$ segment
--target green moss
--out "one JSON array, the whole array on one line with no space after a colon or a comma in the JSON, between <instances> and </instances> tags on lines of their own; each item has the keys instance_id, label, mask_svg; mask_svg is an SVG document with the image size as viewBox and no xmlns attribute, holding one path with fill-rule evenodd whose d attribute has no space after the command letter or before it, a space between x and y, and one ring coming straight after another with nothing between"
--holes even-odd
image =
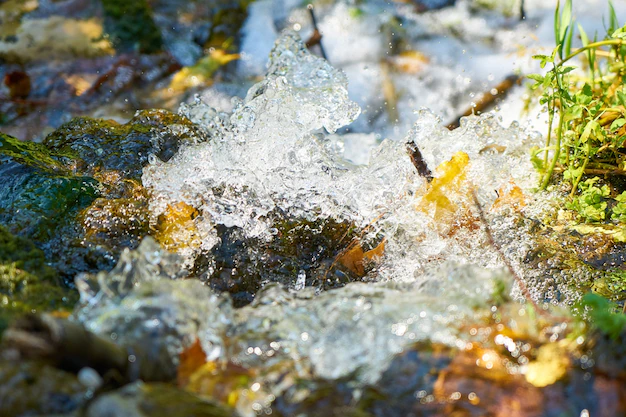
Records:
<instances>
[{"instance_id":1,"label":"green moss","mask_svg":"<svg viewBox=\"0 0 626 417\"><path fill-rule=\"evenodd\" d=\"M33 242L25 238L12 235L6 228L0 226L0 306L0 333L4 330L9 321L15 316L26 313L65 310L70 310L77 298L75 293L62 287L57 272L47 264L43 252L34 246Z\"/></svg>"},{"instance_id":2,"label":"green moss","mask_svg":"<svg viewBox=\"0 0 626 417\"><path fill-rule=\"evenodd\" d=\"M152 12L146 0L102 0L105 17L105 30L116 49L120 52L127 52L154 53L160 51L163 45L161 34L152 17Z\"/></svg>"},{"instance_id":3,"label":"green moss","mask_svg":"<svg viewBox=\"0 0 626 417\"><path fill-rule=\"evenodd\" d=\"M614 269L605 272L602 276L595 280L591 289L596 293L613 301L617 302L626 300L626 271L618 269Z\"/></svg>"},{"instance_id":4,"label":"green moss","mask_svg":"<svg viewBox=\"0 0 626 417\"><path fill-rule=\"evenodd\" d=\"M149 155L153 154L165 161L169 160L177 150L181 143L204 140L204 134L200 128L184 117L165 110L145 110L140 112L126 124L120 124L114 121L81 117L76 118L60 127L44 139L44 146L54 154L73 155L73 159L64 161L67 168L72 168L77 174L95 177L107 182L102 174L114 171L118 177L114 177L110 182L117 183L120 176L126 178L140 180L143 166L147 164Z\"/></svg>"},{"instance_id":5,"label":"green moss","mask_svg":"<svg viewBox=\"0 0 626 417\"><path fill-rule=\"evenodd\" d=\"M74 218L79 210L89 205L98 195L98 182L90 178L48 174L48 173L22 166L10 165L0 165L0 176L4 177L0 185L0 223L9 227L12 232L40 241L46 240L53 236L58 228Z\"/></svg>"},{"instance_id":6,"label":"green moss","mask_svg":"<svg viewBox=\"0 0 626 417\"><path fill-rule=\"evenodd\" d=\"M0 132L0 166L10 162L14 162L44 171L49 172L65 172L66 168L62 162L64 160L70 159L76 155L52 154L46 146L38 143L23 141Z\"/></svg>"}]
</instances>

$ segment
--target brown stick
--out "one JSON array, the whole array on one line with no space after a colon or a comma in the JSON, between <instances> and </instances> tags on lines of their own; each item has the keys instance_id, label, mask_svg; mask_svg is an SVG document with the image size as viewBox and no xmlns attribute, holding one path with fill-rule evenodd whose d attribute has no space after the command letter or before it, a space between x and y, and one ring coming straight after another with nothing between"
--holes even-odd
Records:
<instances>
[{"instance_id":1,"label":"brown stick","mask_svg":"<svg viewBox=\"0 0 626 417\"><path fill-rule=\"evenodd\" d=\"M426 162L423 158L422 154L417 146L414 142L409 141L406 144L407 151L412 163L417 170L419 175L425 178L428 182L432 181L433 177L431 170L428 167Z\"/></svg>"},{"instance_id":2,"label":"brown stick","mask_svg":"<svg viewBox=\"0 0 626 417\"><path fill-rule=\"evenodd\" d=\"M498 100L502 99L510 90L514 85L518 84L521 77L517 75L513 74L506 77L504 81L503 81L494 88L496 90L496 94L494 94L490 91L483 94L481 98L477 100L475 104L469 108L462 114L456 118L446 126L449 130L453 130L459 127L461 118L476 114L483 112L491 105Z\"/></svg>"},{"instance_id":3,"label":"brown stick","mask_svg":"<svg viewBox=\"0 0 626 417\"><path fill-rule=\"evenodd\" d=\"M147 353L142 349L120 346L87 330L80 324L44 314L42 315L28 315L18 319L3 333L3 344L6 348L16 350L21 357L32 359L42 359L50 361L58 368L75 373L85 367L90 367L104 376L114 371L124 384L139 379L146 381L171 381L175 376L175 366L162 355Z\"/></svg>"},{"instance_id":4,"label":"brown stick","mask_svg":"<svg viewBox=\"0 0 626 417\"><path fill-rule=\"evenodd\" d=\"M321 55L324 59L328 61L328 59L322 44L321 42L322 38L321 32L320 32L317 24L317 20L313 9L313 5L310 4L306 7L308 8L314 30L310 38L306 42L306 47L309 48L316 45L319 45Z\"/></svg>"}]
</instances>

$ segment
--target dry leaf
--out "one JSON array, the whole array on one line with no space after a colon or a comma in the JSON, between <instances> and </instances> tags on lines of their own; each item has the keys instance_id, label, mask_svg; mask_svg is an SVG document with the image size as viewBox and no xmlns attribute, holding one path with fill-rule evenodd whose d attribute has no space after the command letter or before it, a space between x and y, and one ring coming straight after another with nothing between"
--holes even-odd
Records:
<instances>
[{"instance_id":1,"label":"dry leaf","mask_svg":"<svg viewBox=\"0 0 626 417\"><path fill-rule=\"evenodd\" d=\"M519 187L512 182L510 182L508 186L501 187L498 191L498 197L491 206L491 210L496 210L501 209L505 207L510 207L517 211L521 210L522 208L526 206L526 197L520 187Z\"/></svg>"},{"instance_id":2,"label":"dry leaf","mask_svg":"<svg viewBox=\"0 0 626 417\"><path fill-rule=\"evenodd\" d=\"M197 338L193 345L181 352L179 359L179 365L177 371L177 385L182 388L187 386L193 373L197 371L200 367L206 363L206 355L202 348L198 339Z\"/></svg>"},{"instance_id":3,"label":"dry leaf","mask_svg":"<svg viewBox=\"0 0 626 417\"><path fill-rule=\"evenodd\" d=\"M368 262L374 262L384 255L385 242L384 238L376 247L364 253L362 246L358 243L357 243L341 254L338 258L338 262L343 266L358 276L361 277L365 275L365 264Z\"/></svg>"}]
</instances>

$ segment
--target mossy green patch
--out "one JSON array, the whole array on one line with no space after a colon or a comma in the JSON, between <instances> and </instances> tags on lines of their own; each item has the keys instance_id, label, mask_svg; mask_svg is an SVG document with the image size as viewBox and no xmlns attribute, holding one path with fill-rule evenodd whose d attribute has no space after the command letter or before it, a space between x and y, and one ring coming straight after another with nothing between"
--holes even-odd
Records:
<instances>
[{"instance_id":1,"label":"mossy green patch","mask_svg":"<svg viewBox=\"0 0 626 417\"><path fill-rule=\"evenodd\" d=\"M53 155L45 145L37 143L23 141L0 132L0 166L9 162L14 162L44 171L49 172L65 172L66 168L62 161L75 157L75 155Z\"/></svg>"},{"instance_id":2,"label":"mossy green patch","mask_svg":"<svg viewBox=\"0 0 626 417\"><path fill-rule=\"evenodd\" d=\"M0 226L0 306L0 333L4 330L12 317L23 313L58 311L71 309L77 299L76 292L63 288L57 272L47 264L43 252L36 247L33 242L25 238L12 235L6 228Z\"/></svg>"},{"instance_id":3,"label":"mossy green patch","mask_svg":"<svg viewBox=\"0 0 626 417\"><path fill-rule=\"evenodd\" d=\"M79 117L63 125L44 139L44 146L55 154L75 156L72 160L65 160L65 165L81 175L96 177L105 173L114 171L118 176L138 180L141 176L143 166L148 163L148 158L152 154L165 161L171 158L182 142L192 142L204 140L204 134L199 127L184 117L164 110L145 110L140 112L126 124L120 124L112 120L107 120Z\"/></svg>"},{"instance_id":4,"label":"mossy green patch","mask_svg":"<svg viewBox=\"0 0 626 417\"><path fill-rule=\"evenodd\" d=\"M119 52L127 52L154 53L160 51L163 45L161 34L153 19L151 8L146 0L135 0L131 1L123 0L102 0L105 17L105 29L111 41Z\"/></svg>"}]
</instances>

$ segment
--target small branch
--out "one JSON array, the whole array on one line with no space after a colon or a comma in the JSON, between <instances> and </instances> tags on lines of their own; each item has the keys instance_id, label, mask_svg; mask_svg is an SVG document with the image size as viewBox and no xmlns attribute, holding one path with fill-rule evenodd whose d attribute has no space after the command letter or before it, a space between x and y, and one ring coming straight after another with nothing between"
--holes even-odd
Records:
<instances>
[{"instance_id":1,"label":"small branch","mask_svg":"<svg viewBox=\"0 0 626 417\"><path fill-rule=\"evenodd\" d=\"M616 169L605 169L589 168L585 168L583 171L584 174L595 175L626 175L626 170ZM557 173L561 173L565 170L560 167L555 167L553 171Z\"/></svg>"},{"instance_id":2,"label":"small branch","mask_svg":"<svg viewBox=\"0 0 626 417\"><path fill-rule=\"evenodd\" d=\"M432 172L428 167L426 162L423 157L419 149L415 143L411 141L406 143L406 148L412 163L417 170L418 174L423 177L429 182L431 182L433 178Z\"/></svg>"},{"instance_id":3,"label":"small branch","mask_svg":"<svg viewBox=\"0 0 626 417\"><path fill-rule=\"evenodd\" d=\"M485 111L490 105L506 96L512 87L519 84L521 77L514 74L508 76L499 84L493 89L488 92L483 93L482 97L472 106L465 111L464 113L457 117L447 125L448 130L453 130L459 127L461 118L480 113ZM493 90L497 90L495 94L492 93Z\"/></svg>"},{"instance_id":4,"label":"small branch","mask_svg":"<svg viewBox=\"0 0 626 417\"><path fill-rule=\"evenodd\" d=\"M317 45L319 46L321 55L324 59L328 61L328 59L322 44L321 42L322 38L321 32L320 32L317 24L317 20L313 8L313 4L308 4L307 8L309 12L314 30L312 35L306 42L307 48Z\"/></svg>"}]
</instances>

